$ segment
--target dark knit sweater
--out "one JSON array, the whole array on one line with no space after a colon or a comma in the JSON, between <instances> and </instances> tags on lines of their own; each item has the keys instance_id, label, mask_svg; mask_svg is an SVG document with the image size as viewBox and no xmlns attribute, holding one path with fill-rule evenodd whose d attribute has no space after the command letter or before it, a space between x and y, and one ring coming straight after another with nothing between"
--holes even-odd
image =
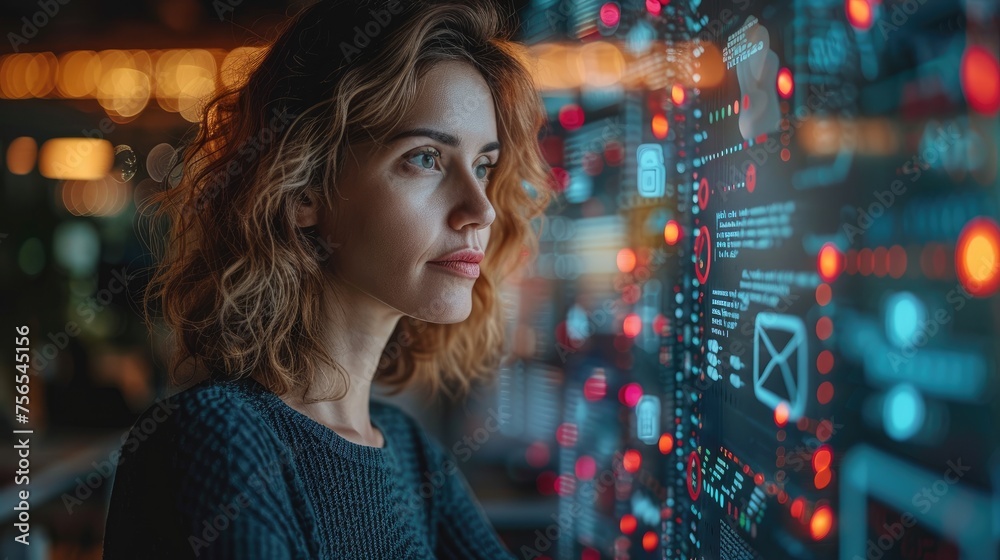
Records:
<instances>
[{"instance_id":1,"label":"dark knit sweater","mask_svg":"<svg viewBox=\"0 0 1000 560\"><path fill-rule=\"evenodd\" d=\"M141 414L122 446L111 497L104 540L104 559L165 558L300 559L339 558L378 559L515 559L502 544L450 453L425 433L409 414L388 403L371 400L371 422L384 434L385 446L380 448L350 442L331 429L298 412L252 378L238 381L206 381L164 399Z\"/></svg>"}]
</instances>

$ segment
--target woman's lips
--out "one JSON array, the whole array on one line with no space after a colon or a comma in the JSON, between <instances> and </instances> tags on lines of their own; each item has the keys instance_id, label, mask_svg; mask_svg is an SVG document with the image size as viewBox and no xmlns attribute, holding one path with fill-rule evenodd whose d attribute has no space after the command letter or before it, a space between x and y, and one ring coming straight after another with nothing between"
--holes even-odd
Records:
<instances>
[{"instance_id":1,"label":"woman's lips","mask_svg":"<svg viewBox=\"0 0 1000 560\"><path fill-rule=\"evenodd\" d=\"M480 264L464 261L441 261L439 262L429 262L429 264L437 266L456 274L473 279L480 277Z\"/></svg>"}]
</instances>

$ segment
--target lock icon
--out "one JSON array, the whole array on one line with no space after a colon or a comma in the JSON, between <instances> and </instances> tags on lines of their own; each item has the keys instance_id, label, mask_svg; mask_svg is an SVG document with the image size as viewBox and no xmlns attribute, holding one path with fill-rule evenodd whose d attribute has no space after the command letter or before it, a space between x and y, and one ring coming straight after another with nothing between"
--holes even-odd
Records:
<instances>
[{"instance_id":1,"label":"lock icon","mask_svg":"<svg viewBox=\"0 0 1000 560\"><path fill-rule=\"evenodd\" d=\"M637 149L637 160L638 164L637 175L637 188L640 196L654 198L664 196L665 192L666 174L665 170L663 148L659 143L640 144Z\"/></svg>"}]
</instances>

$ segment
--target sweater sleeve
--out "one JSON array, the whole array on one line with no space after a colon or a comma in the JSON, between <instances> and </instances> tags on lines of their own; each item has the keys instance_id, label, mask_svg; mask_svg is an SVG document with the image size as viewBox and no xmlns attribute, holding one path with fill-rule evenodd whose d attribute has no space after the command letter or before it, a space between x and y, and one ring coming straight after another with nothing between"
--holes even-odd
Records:
<instances>
[{"instance_id":1,"label":"sweater sleeve","mask_svg":"<svg viewBox=\"0 0 1000 560\"><path fill-rule=\"evenodd\" d=\"M289 458L280 456L279 448L267 439L268 433L247 408L227 395L211 391L195 393L177 405L170 417L130 451L123 446L123 457L117 470L106 526L104 558L189 558L208 559L234 558L279 560L303 557L304 551L297 549L294 503L289 497L283 478ZM148 425L141 417L133 429Z\"/></svg>"},{"instance_id":2,"label":"sweater sleeve","mask_svg":"<svg viewBox=\"0 0 1000 560\"><path fill-rule=\"evenodd\" d=\"M443 482L433 495L437 522L436 556L440 560L516 560L515 556L508 550L493 527L452 454L445 451L437 441L425 433L425 440L434 464L443 477Z\"/></svg>"}]
</instances>

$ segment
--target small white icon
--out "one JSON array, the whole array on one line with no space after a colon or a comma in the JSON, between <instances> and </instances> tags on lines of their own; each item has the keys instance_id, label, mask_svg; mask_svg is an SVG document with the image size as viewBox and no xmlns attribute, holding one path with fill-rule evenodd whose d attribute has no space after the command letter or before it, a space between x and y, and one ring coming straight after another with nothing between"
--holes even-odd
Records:
<instances>
[{"instance_id":1,"label":"small white icon","mask_svg":"<svg viewBox=\"0 0 1000 560\"><path fill-rule=\"evenodd\" d=\"M663 149L660 144L650 143L639 145L637 149L637 160L638 164L637 177L637 186L639 194L644 197L654 198L664 196L666 187L666 175Z\"/></svg>"},{"instance_id":2,"label":"small white icon","mask_svg":"<svg viewBox=\"0 0 1000 560\"><path fill-rule=\"evenodd\" d=\"M639 400L636 406L636 416L637 438L645 443L650 444L657 443L659 436L660 402L658 397L650 395L644 395Z\"/></svg>"}]
</instances>

